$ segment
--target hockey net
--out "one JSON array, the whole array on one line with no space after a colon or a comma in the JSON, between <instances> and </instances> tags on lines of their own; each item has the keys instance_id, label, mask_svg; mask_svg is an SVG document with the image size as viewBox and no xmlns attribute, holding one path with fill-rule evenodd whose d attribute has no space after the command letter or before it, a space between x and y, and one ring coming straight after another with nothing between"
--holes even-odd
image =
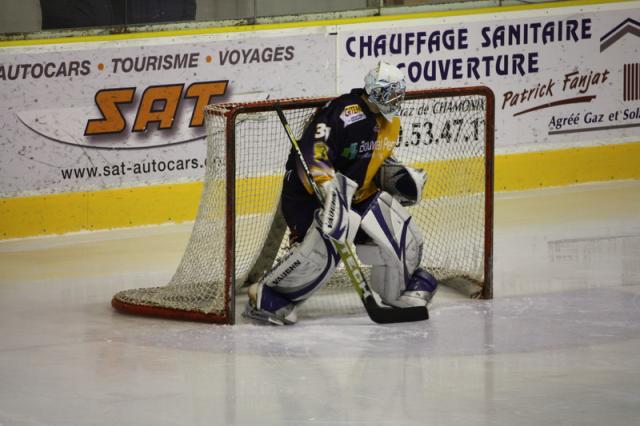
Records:
<instances>
[{"instance_id":1,"label":"hockey net","mask_svg":"<svg viewBox=\"0 0 640 426\"><path fill-rule=\"evenodd\" d=\"M254 103L210 105L205 110L208 139L205 181L197 216L185 253L171 281L165 286L121 291L114 296L111 305L123 312L180 319L221 323L235 323L235 292L246 283L257 281L288 248L288 234L278 205L285 163L291 146L274 109L275 100ZM403 163L427 170L428 178L421 203L408 209L422 231L425 243L421 265L439 280L474 298L492 298L492 292L493 141L494 103L492 92L484 87L408 92L401 112L402 132L393 154ZM318 108L329 100L315 99L278 100L297 138ZM339 268L324 291L354 295L349 280ZM322 311L344 311L340 304L351 305L334 297L318 309Z\"/></svg>"}]
</instances>

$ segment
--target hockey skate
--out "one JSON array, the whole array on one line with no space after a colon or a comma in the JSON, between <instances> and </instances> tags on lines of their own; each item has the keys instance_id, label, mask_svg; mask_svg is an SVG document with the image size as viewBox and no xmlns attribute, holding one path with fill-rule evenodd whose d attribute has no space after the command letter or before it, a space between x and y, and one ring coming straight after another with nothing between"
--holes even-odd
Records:
<instances>
[{"instance_id":1,"label":"hockey skate","mask_svg":"<svg viewBox=\"0 0 640 426\"><path fill-rule=\"evenodd\" d=\"M297 323L296 304L292 302L262 283L255 283L250 286L248 290L249 299L242 315L247 318L263 323L275 325L291 325Z\"/></svg>"},{"instance_id":2,"label":"hockey skate","mask_svg":"<svg viewBox=\"0 0 640 426\"><path fill-rule=\"evenodd\" d=\"M417 268L413 274L407 287L403 292L399 299L402 304L406 306L428 306L436 293L438 284L436 278L422 268Z\"/></svg>"}]
</instances>

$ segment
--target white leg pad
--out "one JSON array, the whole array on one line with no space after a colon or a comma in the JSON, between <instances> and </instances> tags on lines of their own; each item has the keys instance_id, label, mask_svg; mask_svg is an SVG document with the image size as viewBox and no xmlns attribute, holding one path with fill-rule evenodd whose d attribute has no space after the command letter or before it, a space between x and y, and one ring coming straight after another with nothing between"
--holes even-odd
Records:
<instances>
[{"instance_id":1,"label":"white leg pad","mask_svg":"<svg viewBox=\"0 0 640 426\"><path fill-rule=\"evenodd\" d=\"M286 255L278 261L275 267L264 275L260 281L264 285L268 286L293 302L301 302L305 300L331 278L340 258L330 238L323 234L319 223L320 219L316 216L315 222L309 229L304 239L300 244L294 245ZM360 221L360 216L351 210L348 215L349 227L347 241L352 242L355 237Z\"/></svg>"},{"instance_id":2,"label":"white leg pad","mask_svg":"<svg viewBox=\"0 0 640 426\"><path fill-rule=\"evenodd\" d=\"M423 238L418 227L414 224L408 211L388 193L382 192L363 217L361 223L361 227L373 241L369 244L357 246L357 253L361 261L365 264L372 265L371 287L379 293L384 302L392 305L397 304L400 297L409 285L412 275L419 265L421 259L423 243Z\"/></svg>"},{"instance_id":3,"label":"white leg pad","mask_svg":"<svg viewBox=\"0 0 640 426\"><path fill-rule=\"evenodd\" d=\"M275 267L261 279L261 283L272 288L294 302L300 302L310 297L312 293L330 279L337 265L339 258L329 238L325 237L317 227L312 226L307 233L302 243L293 246L287 254L279 260Z\"/></svg>"}]
</instances>

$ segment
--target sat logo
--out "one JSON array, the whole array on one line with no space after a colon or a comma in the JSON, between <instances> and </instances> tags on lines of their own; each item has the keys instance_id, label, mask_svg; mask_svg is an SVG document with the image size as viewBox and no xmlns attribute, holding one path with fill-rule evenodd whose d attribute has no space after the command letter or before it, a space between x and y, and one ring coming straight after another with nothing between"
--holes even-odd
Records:
<instances>
[{"instance_id":1,"label":"sat logo","mask_svg":"<svg viewBox=\"0 0 640 426\"><path fill-rule=\"evenodd\" d=\"M228 80L222 81L198 82L189 85L185 91L184 84L175 84L152 86L145 89L138 104L131 132L146 132L150 123L158 123L158 130L169 130L173 128L181 101L185 99L196 99L188 127L201 127L204 123L204 107L211 102L213 97L225 95L228 84ZM134 103L136 88L132 87L99 90L95 96L95 102L102 116L101 118L87 120L84 136L95 136L121 133L127 128L128 122L120 106Z\"/></svg>"}]
</instances>

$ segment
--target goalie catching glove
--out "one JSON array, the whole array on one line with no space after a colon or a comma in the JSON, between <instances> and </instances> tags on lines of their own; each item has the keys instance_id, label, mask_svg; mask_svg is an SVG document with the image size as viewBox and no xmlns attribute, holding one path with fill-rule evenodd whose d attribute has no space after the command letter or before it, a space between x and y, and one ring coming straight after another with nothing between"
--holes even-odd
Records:
<instances>
[{"instance_id":1,"label":"goalie catching glove","mask_svg":"<svg viewBox=\"0 0 640 426\"><path fill-rule=\"evenodd\" d=\"M424 186L427 180L427 174L424 170L412 168L401 163L392 157L388 157L385 161L376 175L375 180L376 185L382 190L390 194L404 206L411 206L420 202L422 198L422 194Z\"/></svg>"}]
</instances>

